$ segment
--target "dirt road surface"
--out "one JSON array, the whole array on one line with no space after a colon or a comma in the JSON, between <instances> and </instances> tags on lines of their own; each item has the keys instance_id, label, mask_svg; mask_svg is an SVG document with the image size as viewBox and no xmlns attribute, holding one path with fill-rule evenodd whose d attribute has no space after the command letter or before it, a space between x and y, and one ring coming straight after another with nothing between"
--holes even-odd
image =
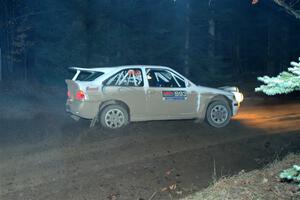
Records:
<instances>
[{"instance_id":1,"label":"dirt road surface","mask_svg":"<svg viewBox=\"0 0 300 200\"><path fill-rule=\"evenodd\" d=\"M98 200L113 199L136 200L149 199L154 194L153 199L178 199L206 187L215 179L223 176L236 174L242 170L246 171L258 168L290 152L300 152L300 102L296 100L285 102L247 99L241 108L239 115L234 118L228 127L220 129L215 129L205 124L198 124L191 121L174 121L134 123L119 131L106 131L98 127L90 129L87 121L74 122L64 111L64 98L53 99L49 97L45 98L22 94L16 95L7 94L0 101L0 200L18 199L27 200L31 199L56 200Z\"/></svg>"}]
</instances>

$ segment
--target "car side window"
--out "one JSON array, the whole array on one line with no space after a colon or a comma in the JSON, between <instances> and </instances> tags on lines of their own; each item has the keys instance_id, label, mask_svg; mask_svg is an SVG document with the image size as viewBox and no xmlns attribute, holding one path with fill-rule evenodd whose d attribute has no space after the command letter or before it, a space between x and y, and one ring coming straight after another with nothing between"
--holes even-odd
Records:
<instances>
[{"instance_id":1,"label":"car side window","mask_svg":"<svg viewBox=\"0 0 300 200\"><path fill-rule=\"evenodd\" d=\"M105 86L121 86L138 87L143 87L144 85L142 73L143 72L139 69L124 69L107 79L104 83Z\"/></svg>"},{"instance_id":2,"label":"car side window","mask_svg":"<svg viewBox=\"0 0 300 200\"><path fill-rule=\"evenodd\" d=\"M182 88L186 87L184 79L173 73L167 70L161 69L146 69L148 84L149 82L149 87L163 87L178 88Z\"/></svg>"}]
</instances>

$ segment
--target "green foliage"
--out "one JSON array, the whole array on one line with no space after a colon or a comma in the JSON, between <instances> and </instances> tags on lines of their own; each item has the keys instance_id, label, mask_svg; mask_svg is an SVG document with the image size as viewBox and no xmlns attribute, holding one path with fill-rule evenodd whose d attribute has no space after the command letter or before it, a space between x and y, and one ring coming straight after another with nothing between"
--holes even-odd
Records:
<instances>
[{"instance_id":1,"label":"green foliage","mask_svg":"<svg viewBox=\"0 0 300 200\"><path fill-rule=\"evenodd\" d=\"M263 82L266 85L262 85L254 90L257 92L262 92L268 95L285 94L290 93L294 91L300 90L300 59L299 57L299 62L291 62L291 65L294 67L288 68L288 71L284 71L279 74L278 76L274 77L265 76L261 77L258 77L258 80Z\"/></svg>"},{"instance_id":2,"label":"green foliage","mask_svg":"<svg viewBox=\"0 0 300 200\"><path fill-rule=\"evenodd\" d=\"M281 180L286 181L294 181L295 183L299 183L299 187L300 185L300 166L296 165L295 165L291 168L287 169L282 172L281 172L279 176Z\"/></svg>"}]
</instances>

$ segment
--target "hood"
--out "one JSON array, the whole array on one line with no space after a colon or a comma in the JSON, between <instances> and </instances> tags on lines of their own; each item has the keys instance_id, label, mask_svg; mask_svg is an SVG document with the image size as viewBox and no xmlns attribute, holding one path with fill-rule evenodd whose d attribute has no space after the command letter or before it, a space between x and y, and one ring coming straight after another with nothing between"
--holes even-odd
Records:
<instances>
[{"instance_id":1,"label":"hood","mask_svg":"<svg viewBox=\"0 0 300 200\"><path fill-rule=\"evenodd\" d=\"M239 92L239 89L237 87L231 86L225 86L217 88L223 90L230 92Z\"/></svg>"},{"instance_id":2,"label":"hood","mask_svg":"<svg viewBox=\"0 0 300 200\"><path fill-rule=\"evenodd\" d=\"M208 93L221 94L229 97L233 97L234 96L232 92L224 89L218 88L219 89L207 87L201 86L197 86L198 90L199 88L200 93Z\"/></svg>"}]
</instances>

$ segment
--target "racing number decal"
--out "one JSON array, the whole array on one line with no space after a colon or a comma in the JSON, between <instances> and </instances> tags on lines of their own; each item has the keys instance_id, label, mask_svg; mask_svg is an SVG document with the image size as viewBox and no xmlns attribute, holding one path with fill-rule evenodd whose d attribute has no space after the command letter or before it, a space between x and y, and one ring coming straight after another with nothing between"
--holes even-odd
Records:
<instances>
[{"instance_id":1,"label":"racing number decal","mask_svg":"<svg viewBox=\"0 0 300 200\"><path fill-rule=\"evenodd\" d=\"M163 100L187 100L187 95L186 91L162 91L162 94Z\"/></svg>"}]
</instances>

